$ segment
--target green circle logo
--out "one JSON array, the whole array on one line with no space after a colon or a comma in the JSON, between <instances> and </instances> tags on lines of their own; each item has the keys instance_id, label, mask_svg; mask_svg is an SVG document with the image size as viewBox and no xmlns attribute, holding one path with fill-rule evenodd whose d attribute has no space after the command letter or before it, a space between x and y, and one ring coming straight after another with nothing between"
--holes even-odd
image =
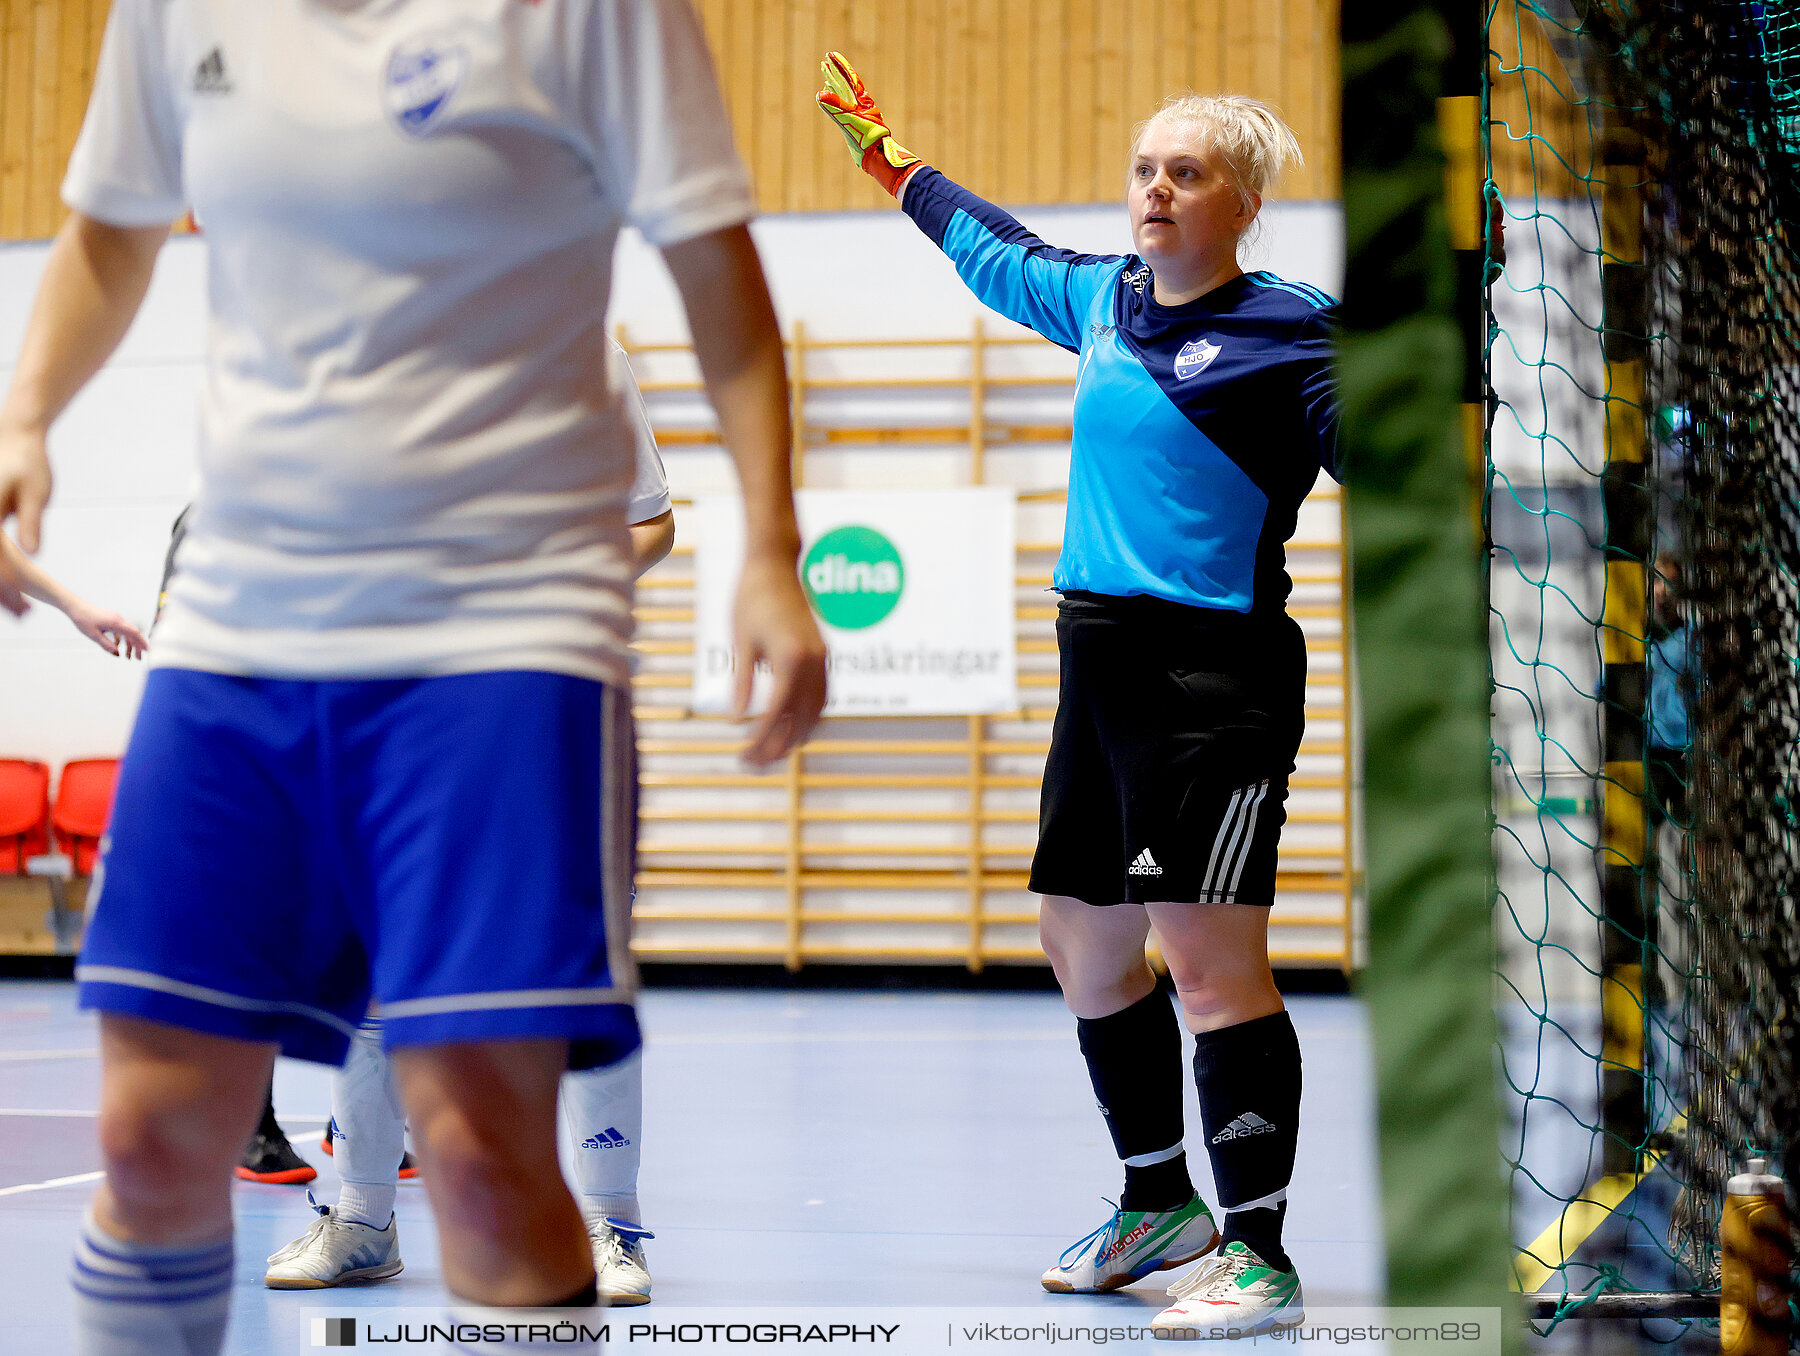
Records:
<instances>
[{"instance_id":1,"label":"green circle logo","mask_svg":"<svg viewBox=\"0 0 1800 1356\"><path fill-rule=\"evenodd\" d=\"M801 572L808 596L821 619L831 626L848 630L867 628L886 618L898 603L904 587L905 570L898 552L892 543L878 531L865 526L853 525L836 528L819 538L805 557Z\"/></svg>"}]
</instances>

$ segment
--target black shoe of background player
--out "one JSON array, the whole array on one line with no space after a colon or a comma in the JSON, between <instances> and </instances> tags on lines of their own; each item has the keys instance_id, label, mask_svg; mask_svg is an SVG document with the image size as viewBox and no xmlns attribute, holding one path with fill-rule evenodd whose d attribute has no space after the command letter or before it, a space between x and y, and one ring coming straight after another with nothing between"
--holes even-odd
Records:
<instances>
[{"instance_id":1,"label":"black shoe of background player","mask_svg":"<svg viewBox=\"0 0 1800 1356\"><path fill-rule=\"evenodd\" d=\"M317 1170L301 1158L277 1126L273 1136L261 1130L248 1141L242 1161L234 1170L239 1179L274 1184L301 1184L313 1181L317 1176Z\"/></svg>"},{"instance_id":2,"label":"black shoe of background player","mask_svg":"<svg viewBox=\"0 0 1800 1356\"><path fill-rule=\"evenodd\" d=\"M403 1151L403 1155L397 1175L400 1180L414 1180L420 1175L414 1158L410 1151ZM335 1135L335 1121L328 1123L321 1141L320 1147L325 1154L334 1155L333 1143Z\"/></svg>"}]
</instances>

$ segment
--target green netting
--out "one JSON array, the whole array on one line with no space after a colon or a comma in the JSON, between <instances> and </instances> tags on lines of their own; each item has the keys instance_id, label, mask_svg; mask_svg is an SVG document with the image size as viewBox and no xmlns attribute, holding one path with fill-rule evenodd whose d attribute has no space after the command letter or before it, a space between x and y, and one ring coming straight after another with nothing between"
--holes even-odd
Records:
<instances>
[{"instance_id":1,"label":"green netting","mask_svg":"<svg viewBox=\"0 0 1800 1356\"><path fill-rule=\"evenodd\" d=\"M1519 1284L1559 1299L1550 1326L1604 1294L1716 1289L1722 1182L1753 1148L1792 1162L1795 1124L1796 860L1792 812L1800 738L1800 308L1790 236L1800 104L1800 6L1698 0L1634 7L1569 0L1498 0L1488 8L1485 110L1488 194L1503 203L1505 262L1489 293L1487 461L1501 1047ZM1681 1325L1650 1321L1645 1336L1675 1341Z\"/></svg>"},{"instance_id":2,"label":"green netting","mask_svg":"<svg viewBox=\"0 0 1800 1356\"><path fill-rule=\"evenodd\" d=\"M1757 12L1769 85L1778 122L1788 154L1800 154L1800 13L1789 6L1757 6L1751 7Z\"/></svg>"}]
</instances>

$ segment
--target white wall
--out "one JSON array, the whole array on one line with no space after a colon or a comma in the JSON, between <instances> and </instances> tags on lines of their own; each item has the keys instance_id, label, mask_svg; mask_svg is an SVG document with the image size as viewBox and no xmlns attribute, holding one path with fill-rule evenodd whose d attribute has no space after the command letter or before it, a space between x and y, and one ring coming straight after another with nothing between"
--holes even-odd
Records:
<instances>
[{"instance_id":1,"label":"white wall","mask_svg":"<svg viewBox=\"0 0 1800 1356\"><path fill-rule=\"evenodd\" d=\"M205 241L183 237L165 246L146 305L117 355L77 400L53 432L51 450L57 481L39 564L88 599L147 624L171 523L193 488L193 413L203 377ZM960 283L945 258L898 213L775 215L754 228L784 329L798 319L818 338L958 336L984 311ZM59 614L40 604L22 623L0 615L0 756L27 756L52 762L121 751L142 680L142 667L109 659L82 639ZM1265 211L1265 236L1246 263L1338 293L1342 274L1342 215L1336 203L1274 203ZM687 334L671 285L656 253L629 235L618 250L612 314L636 342L679 341ZM47 249L42 244L0 246L0 382L10 378ZM1023 209L1021 219L1058 246L1096 252L1124 252L1130 243L1122 207ZM670 456L670 480L678 495L709 487L724 473L715 455ZM901 453L859 452L857 464L832 480L865 474L877 484L899 474Z\"/></svg>"}]
</instances>

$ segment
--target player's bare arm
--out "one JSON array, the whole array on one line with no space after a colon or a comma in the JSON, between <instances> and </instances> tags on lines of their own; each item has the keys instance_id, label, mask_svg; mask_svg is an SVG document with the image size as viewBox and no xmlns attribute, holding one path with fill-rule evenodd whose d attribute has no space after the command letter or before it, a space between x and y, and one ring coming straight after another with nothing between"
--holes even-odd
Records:
<instances>
[{"instance_id":1,"label":"player's bare arm","mask_svg":"<svg viewBox=\"0 0 1800 1356\"><path fill-rule=\"evenodd\" d=\"M66 587L33 562L4 534L0 534L0 569L11 569L25 597L47 603L65 615L85 637L110 654L131 659L141 657L148 647L144 634L121 615L96 606Z\"/></svg>"},{"instance_id":2,"label":"player's bare arm","mask_svg":"<svg viewBox=\"0 0 1800 1356\"><path fill-rule=\"evenodd\" d=\"M773 763L803 742L817 723L825 700L825 648L795 573L800 534L794 514L789 456L791 438L784 363L779 330L755 248L747 229L739 225L684 241L663 251L682 298L702 373L719 420L722 440L733 457L742 488L746 518L746 554L736 602L735 645L739 662L736 711L740 718L747 708L755 663L768 662L774 678L769 707L753 724L742 758L752 766Z\"/></svg>"},{"instance_id":3,"label":"player's bare arm","mask_svg":"<svg viewBox=\"0 0 1800 1356\"><path fill-rule=\"evenodd\" d=\"M672 510L666 510L655 517L629 526L634 578L640 578L650 569L667 557L673 546L675 538L674 514Z\"/></svg>"},{"instance_id":4,"label":"player's bare arm","mask_svg":"<svg viewBox=\"0 0 1800 1356\"><path fill-rule=\"evenodd\" d=\"M50 425L117 347L135 316L145 294L167 227L133 228L115 226L73 212L54 240L9 389L0 405L0 524L16 517L19 543L27 554L35 554L41 542L42 514L52 489L46 441ZM17 614L24 610L22 582L14 565L0 558L0 605Z\"/></svg>"}]
</instances>

